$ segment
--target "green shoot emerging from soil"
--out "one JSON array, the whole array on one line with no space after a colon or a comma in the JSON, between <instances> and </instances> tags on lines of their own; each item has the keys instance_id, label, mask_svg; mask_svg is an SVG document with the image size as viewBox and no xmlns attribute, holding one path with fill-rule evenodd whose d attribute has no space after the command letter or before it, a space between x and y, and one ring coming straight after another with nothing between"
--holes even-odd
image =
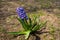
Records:
<instances>
[{"instance_id":1,"label":"green shoot emerging from soil","mask_svg":"<svg viewBox=\"0 0 60 40\"><path fill-rule=\"evenodd\" d=\"M36 31L37 33L37 30L41 29L41 28L45 26L43 25L45 25L47 21L40 23L39 23L36 21L37 17L33 18L35 19L33 21L32 18L26 16L26 14L24 14L24 11L25 10L20 10L20 8L18 13L19 13L18 16L19 14L19 18L16 19L21 23L23 28L24 28L24 30L17 32L8 32L11 34L21 35L25 35L25 39L28 39L29 37L29 35L34 34ZM23 11L22 14L25 15L23 17L20 15L21 13L20 11ZM21 7L21 9L22 9L22 8Z\"/></svg>"}]
</instances>

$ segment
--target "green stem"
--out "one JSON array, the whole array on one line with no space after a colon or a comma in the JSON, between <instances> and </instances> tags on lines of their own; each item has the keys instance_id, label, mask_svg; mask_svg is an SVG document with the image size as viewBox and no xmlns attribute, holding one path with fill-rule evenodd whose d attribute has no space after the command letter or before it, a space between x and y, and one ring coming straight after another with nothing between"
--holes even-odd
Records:
<instances>
[{"instance_id":1,"label":"green stem","mask_svg":"<svg viewBox=\"0 0 60 40\"><path fill-rule=\"evenodd\" d=\"M25 37L25 39L28 39L29 36L31 31L27 31Z\"/></svg>"}]
</instances>

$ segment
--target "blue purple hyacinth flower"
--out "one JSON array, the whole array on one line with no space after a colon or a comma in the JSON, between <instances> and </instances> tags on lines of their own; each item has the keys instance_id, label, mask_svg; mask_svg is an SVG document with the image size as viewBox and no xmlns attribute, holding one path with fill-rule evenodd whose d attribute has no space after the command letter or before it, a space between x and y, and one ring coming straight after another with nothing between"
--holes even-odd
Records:
<instances>
[{"instance_id":1,"label":"blue purple hyacinth flower","mask_svg":"<svg viewBox=\"0 0 60 40\"><path fill-rule=\"evenodd\" d=\"M25 11L23 7L19 7L16 9L19 17L20 18L23 20L26 19L27 21L28 18Z\"/></svg>"}]
</instances>

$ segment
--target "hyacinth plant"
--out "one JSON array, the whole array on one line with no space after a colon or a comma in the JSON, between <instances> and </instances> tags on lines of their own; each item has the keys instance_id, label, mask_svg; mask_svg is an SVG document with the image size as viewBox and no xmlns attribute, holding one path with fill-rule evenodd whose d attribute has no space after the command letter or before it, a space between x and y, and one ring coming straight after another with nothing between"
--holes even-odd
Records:
<instances>
[{"instance_id":1,"label":"hyacinth plant","mask_svg":"<svg viewBox=\"0 0 60 40\"><path fill-rule=\"evenodd\" d=\"M16 19L21 23L23 28L24 28L24 30L17 32L8 32L11 34L21 35L25 35L25 39L29 39L28 38L30 34L34 34L35 32L43 27L45 26L43 25L45 25L47 21L43 22L39 24L37 23L36 18L35 16L35 18L32 22L32 19L26 15L26 12L25 12L23 7L18 7L17 9L17 13L19 17L19 18Z\"/></svg>"}]
</instances>

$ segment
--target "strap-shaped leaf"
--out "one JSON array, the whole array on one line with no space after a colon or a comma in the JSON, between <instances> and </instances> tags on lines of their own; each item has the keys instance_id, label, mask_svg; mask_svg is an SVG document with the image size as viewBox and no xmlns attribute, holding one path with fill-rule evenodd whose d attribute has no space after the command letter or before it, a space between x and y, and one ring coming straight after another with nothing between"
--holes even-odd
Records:
<instances>
[{"instance_id":1,"label":"strap-shaped leaf","mask_svg":"<svg viewBox=\"0 0 60 40\"><path fill-rule=\"evenodd\" d=\"M39 29L40 25L36 25L32 30L33 31L37 31Z\"/></svg>"},{"instance_id":2,"label":"strap-shaped leaf","mask_svg":"<svg viewBox=\"0 0 60 40\"><path fill-rule=\"evenodd\" d=\"M34 16L34 21L33 19L34 23L32 23L32 25L31 29L33 29L37 24L36 20L37 16Z\"/></svg>"},{"instance_id":3,"label":"strap-shaped leaf","mask_svg":"<svg viewBox=\"0 0 60 40\"><path fill-rule=\"evenodd\" d=\"M46 21L42 23L39 25L38 23L32 30L32 31L36 31L42 28L43 26L44 28L44 25L48 22Z\"/></svg>"},{"instance_id":4,"label":"strap-shaped leaf","mask_svg":"<svg viewBox=\"0 0 60 40\"><path fill-rule=\"evenodd\" d=\"M27 27L25 21L24 21L19 18L17 18L18 20L22 25L25 30L27 30Z\"/></svg>"},{"instance_id":5,"label":"strap-shaped leaf","mask_svg":"<svg viewBox=\"0 0 60 40\"><path fill-rule=\"evenodd\" d=\"M31 28L32 30L37 24L37 22L34 22Z\"/></svg>"},{"instance_id":6,"label":"strap-shaped leaf","mask_svg":"<svg viewBox=\"0 0 60 40\"><path fill-rule=\"evenodd\" d=\"M22 35L26 34L25 31L22 31L18 32L7 32L7 33L15 35L24 34Z\"/></svg>"},{"instance_id":7,"label":"strap-shaped leaf","mask_svg":"<svg viewBox=\"0 0 60 40\"><path fill-rule=\"evenodd\" d=\"M20 33L18 32L7 32L10 34L18 35Z\"/></svg>"},{"instance_id":8,"label":"strap-shaped leaf","mask_svg":"<svg viewBox=\"0 0 60 40\"><path fill-rule=\"evenodd\" d=\"M29 19L29 30L31 30L32 26L32 21L30 17Z\"/></svg>"},{"instance_id":9,"label":"strap-shaped leaf","mask_svg":"<svg viewBox=\"0 0 60 40\"><path fill-rule=\"evenodd\" d=\"M24 19L24 23L27 29L28 31L29 29L29 25L27 21L27 20Z\"/></svg>"},{"instance_id":10,"label":"strap-shaped leaf","mask_svg":"<svg viewBox=\"0 0 60 40\"><path fill-rule=\"evenodd\" d=\"M40 24L40 28L38 29L40 29L46 25L47 21L44 22Z\"/></svg>"},{"instance_id":11,"label":"strap-shaped leaf","mask_svg":"<svg viewBox=\"0 0 60 40\"><path fill-rule=\"evenodd\" d=\"M28 39L29 36L31 31L27 31L25 37L25 39Z\"/></svg>"},{"instance_id":12,"label":"strap-shaped leaf","mask_svg":"<svg viewBox=\"0 0 60 40\"><path fill-rule=\"evenodd\" d=\"M37 16L34 16L34 22L36 22Z\"/></svg>"},{"instance_id":13,"label":"strap-shaped leaf","mask_svg":"<svg viewBox=\"0 0 60 40\"><path fill-rule=\"evenodd\" d=\"M32 22L31 18L29 18L29 22L30 26L32 26Z\"/></svg>"}]
</instances>

